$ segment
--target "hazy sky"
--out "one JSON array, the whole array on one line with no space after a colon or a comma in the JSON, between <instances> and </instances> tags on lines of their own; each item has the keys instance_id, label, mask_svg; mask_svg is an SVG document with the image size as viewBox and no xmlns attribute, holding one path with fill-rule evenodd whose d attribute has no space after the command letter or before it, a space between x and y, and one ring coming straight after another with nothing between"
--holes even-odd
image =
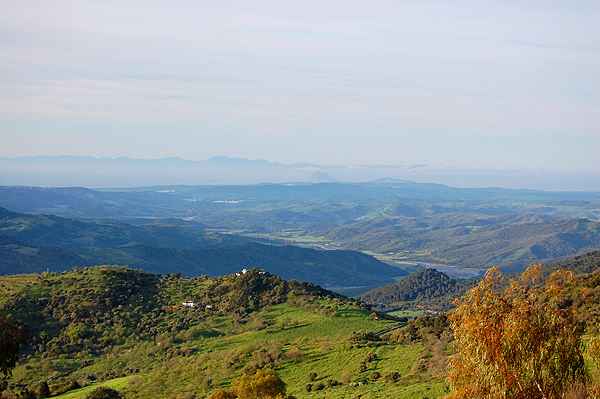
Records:
<instances>
[{"instance_id":1,"label":"hazy sky","mask_svg":"<svg viewBox=\"0 0 600 399\"><path fill-rule=\"evenodd\" d=\"M197 161L220 155L285 163L306 162L321 164L419 164L490 169L534 169L600 172L600 1L586 1L377 1L128 1L28 1L0 0L0 157L71 154L104 157L158 158L175 156Z\"/></svg>"}]
</instances>

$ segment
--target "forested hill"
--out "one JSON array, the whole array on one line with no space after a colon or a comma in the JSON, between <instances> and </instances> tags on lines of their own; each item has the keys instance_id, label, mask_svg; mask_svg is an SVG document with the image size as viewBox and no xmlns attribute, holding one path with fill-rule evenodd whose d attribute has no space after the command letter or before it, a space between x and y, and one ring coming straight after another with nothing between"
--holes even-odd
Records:
<instances>
[{"instance_id":1,"label":"forested hill","mask_svg":"<svg viewBox=\"0 0 600 399\"><path fill-rule=\"evenodd\" d=\"M549 276L554 270L562 269L571 271L576 275L587 274L592 273L599 269L600 269L600 251L594 251L580 255L564 261L542 266L542 276Z\"/></svg>"},{"instance_id":2,"label":"forested hill","mask_svg":"<svg viewBox=\"0 0 600 399\"><path fill-rule=\"evenodd\" d=\"M376 306L382 310L388 311L398 309L409 310L430 310L436 312L449 310L453 308L453 301L463 295L471 288L478 283L479 279L463 280L455 280L442 273L432 269L423 269L401 279L395 283L376 288L357 296L357 298L365 302ZM560 269L572 271L575 276L586 276L600 270L600 251L593 251L564 261L543 265L541 269L542 277L546 278L555 271Z\"/></svg>"},{"instance_id":3,"label":"forested hill","mask_svg":"<svg viewBox=\"0 0 600 399\"><path fill-rule=\"evenodd\" d=\"M256 267L266 270L285 279L294 279L300 281L307 281L324 286L336 287L347 286L376 286L391 282L393 277L401 274L398 268L390 266L368 255L355 251L336 250L331 252L289 245L277 246L252 243L223 246L204 247L191 249L170 249L153 247L143 244L132 244L111 249L94 250L83 254L96 264L102 260L115 264L127 265L156 273L174 273L179 271L186 276L196 276L203 275L214 276L230 274L244 268L249 269Z\"/></svg>"},{"instance_id":4,"label":"forested hill","mask_svg":"<svg viewBox=\"0 0 600 399\"><path fill-rule=\"evenodd\" d=\"M411 274L395 283L379 287L357 296L358 299L370 304L376 305L382 310L407 309L425 309L439 311L449 310L452 306L452 301L457 297L463 294L476 284L479 280L456 280L434 269L427 268Z\"/></svg>"},{"instance_id":5,"label":"forested hill","mask_svg":"<svg viewBox=\"0 0 600 399\"><path fill-rule=\"evenodd\" d=\"M456 213L449 213L431 216L381 218L370 220L363 220L322 231L320 234L348 249L369 250L378 253L406 253L406 259L413 261L444 264L479 269L496 266L502 268L504 272L522 271L525 266L538 262L551 263L600 248L600 222L587 219L558 219L546 216L530 214L515 214L491 215Z\"/></svg>"},{"instance_id":6,"label":"forested hill","mask_svg":"<svg viewBox=\"0 0 600 399\"><path fill-rule=\"evenodd\" d=\"M208 231L163 224L150 224L139 226L115 222L106 223L98 222L94 223L86 222L49 215L36 215L13 212L0 207L0 234L4 234L20 241L35 245L55 245L67 250L89 250L97 248L108 248L127 244L133 242L143 242L151 245L172 248L192 248L213 245L223 245L248 242L250 239L234 235L226 235Z\"/></svg>"},{"instance_id":7,"label":"forested hill","mask_svg":"<svg viewBox=\"0 0 600 399\"><path fill-rule=\"evenodd\" d=\"M53 396L84 384L137 374L145 379L144 384L130 385L128 389L137 391L136 398L181 398L181 391L196 392L197 397L204 397L223 381L230 381L231 375L302 359L309 363L318 360L313 356L304 357L300 347L324 333L333 326L345 337L353 328L367 326L373 329L383 328L387 325L369 318L369 307L309 283L287 281L256 269L243 273L214 278L200 277L185 279L172 274L160 276L120 267L100 266L61 274L49 273L0 277L0 310L26 326L35 338L20 352L20 363L9 381L9 389L14 394L36 389L38 381L46 383ZM166 386L160 376L166 376L170 379L190 379L179 386ZM286 343L306 335L306 341L300 340L294 345Z\"/></svg>"},{"instance_id":8,"label":"forested hill","mask_svg":"<svg viewBox=\"0 0 600 399\"><path fill-rule=\"evenodd\" d=\"M392 277L402 275L401 270L383 263L372 257L356 251L322 251L294 246L277 246L252 243L194 248L190 249L162 248L143 243L133 243L113 248L88 251L67 251L57 246L37 246L21 242L7 236L0 236L0 274L6 275L21 273L40 273L46 270L60 272L77 267L85 267L106 264L127 266L159 274L176 273L191 277L200 275L215 276L231 274L243 269L260 268L288 279L310 282L330 287L359 286L379 286L393 282Z\"/></svg>"}]
</instances>

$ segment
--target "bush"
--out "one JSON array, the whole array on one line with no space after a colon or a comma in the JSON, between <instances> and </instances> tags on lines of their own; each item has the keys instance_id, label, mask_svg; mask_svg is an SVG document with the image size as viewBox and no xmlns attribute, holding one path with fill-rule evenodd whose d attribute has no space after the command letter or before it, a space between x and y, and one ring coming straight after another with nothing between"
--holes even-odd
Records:
<instances>
[{"instance_id":1,"label":"bush","mask_svg":"<svg viewBox=\"0 0 600 399\"><path fill-rule=\"evenodd\" d=\"M21 399L37 399L36 394L33 392L26 389L23 391L21 391L20 396Z\"/></svg>"},{"instance_id":2,"label":"bush","mask_svg":"<svg viewBox=\"0 0 600 399\"><path fill-rule=\"evenodd\" d=\"M312 382L313 381L317 378L317 373L315 372L309 372L307 375L308 380Z\"/></svg>"},{"instance_id":3,"label":"bush","mask_svg":"<svg viewBox=\"0 0 600 399\"><path fill-rule=\"evenodd\" d=\"M311 392L313 385L312 383L308 383L305 385L305 389L307 392Z\"/></svg>"},{"instance_id":4,"label":"bush","mask_svg":"<svg viewBox=\"0 0 600 399\"><path fill-rule=\"evenodd\" d=\"M209 397L209 399L235 399L236 397L234 394L226 390L220 389L216 389L218 390L213 391Z\"/></svg>"},{"instance_id":5,"label":"bush","mask_svg":"<svg viewBox=\"0 0 600 399\"><path fill-rule=\"evenodd\" d=\"M236 394L238 399L251 399L272 397L289 398L286 394L286 384L279 377L273 369L265 369L263 370L259 370L252 377L246 374L245 374L233 381L232 386L233 390Z\"/></svg>"},{"instance_id":6,"label":"bush","mask_svg":"<svg viewBox=\"0 0 600 399\"><path fill-rule=\"evenodd\" d=\"M379 372L377 371L373 371L370 373L370 377L372 381L375 381L381 378L381 376Z\"/></svg>"},{"instance_id":7,"label":"bush","mask_svg":"<svg viewBox=\"0 0 600 399\"><path fill-rule=\"evenodd\" d=\"M87 395L85 399L122 399L123 397L119 392L113 389L106 387L98 387Z\"/></svg>"},{"instance_id":8,"label":"bush","mask_svg":"<svg viewBox=\"0 0 600 399\"><path fill-rule=\"evenodd\" d=\"M327 388L328 388L339 385L339 382L337 380L333 379L328 379L325 384Z\"/></svg>"},{"instance_id":9,"label":"bush","mask_svg":"<svg viewBox=\"0 0 600 399\"><path fill-rule=\"evenodd\" d=\"M317 382L319 383L314 384L312 389L316 391L321 390L322 390L326 387L325 386L322 382Z\"/></svg>"},{"instance_id":10,"label":"bush","mask_svg":"<svg viewBox=\"0 0 600 399\"><path fill-rule=\"evenodd\" d=\"M400 380L401 376L399 372L395 371L389 371L391 372L387 372L384 377L385 381L392 383L395 383Z\"/></svg>"},{"instance_id":11,"label":"bush","mask_svg":"<svg viewBox=\"0 0 600 399\"><path fill-rule=\"evenodd\" d=\"M36 391L37 391L39 397L42 398L48 398L52 395L51 394L49 387L46 381L42 381L38 383Z\"/></svg>"},{"instance_id":12,"label":"bush","mask_svg":"<svg viewBox=\"0 0 600 399\"><path fill-rule=\"evenodd\" d=\"M365 372L367 370L367 366L365 362L363 361L362 360L359 364L359 373Z\"/></svg>"},{"instance_id":13,"label":"bush","mask_svg":"<svg viewBox=\"0 0 600 399\"><path fill-rule=\"evenodd\" d=\"M343 374L341 378L344 383L348 383L352 380L353 374L349 372L347 372Z\"/></svg>"},{"instance_id":14,"label":"bush","mask_svg":"<svg viewBox=\"0 0 600 399\"><path fill-rule=\"evenodd\" d=\"M381 338L374 333L375 332L369 331L360 330L357 332L353 331L348 334L347 339L349 341L381 341Z\"/></svg>"},{"instance_id":15,"label":"bush","mask_svg":"<svg viewBox=\"0 0 600 399\"><path fill-rule=\"evenodd\" d=\"M377 354L373 352L371 352L365 357L364 361L367 363L370 363L377 359Z\"/></svg>"}]
</instances>

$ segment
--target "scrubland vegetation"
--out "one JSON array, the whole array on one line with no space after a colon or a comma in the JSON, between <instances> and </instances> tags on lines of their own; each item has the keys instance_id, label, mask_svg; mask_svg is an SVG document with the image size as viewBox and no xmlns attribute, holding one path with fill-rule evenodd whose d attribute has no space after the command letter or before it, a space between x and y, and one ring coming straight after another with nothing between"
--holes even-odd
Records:
<instances>
[{"instance_id":1,"label":"scrubland vegetation","mask_svg":"<svg viewBox=\"0 0 600 399\"><path fill-rule=\"evenodd\" d=\"M354 395L369 398L498 397L500 391L514 392L507 397L548 398L558 398L566 392L594 395L597 382L595 363L600 348L597 325L600 306L599 276L600 254L594 253L559 264L567 268L592 272L575 275L567 270L547 277L554 265L530 270L520 283L503 279L495 268L457 303L458 309L435 316L397 319L374 311L369 305L333 293L311 284L284 280L256 269L235 275L214 278L202 277L186 279L174 274L160 276L121 267L107 266L79 269L71 272L8 276L0 279L2 309L34 335L20 353L20 359L4 386L3 398L50 396L83 399L99 386L111 387L127 398L243 398L241 386L262 385L267 380L280 387L280 397L313 398L343 398Z\"/></svg>"},{"instance_id":2,"label":"scrubland vegetation","mask_svg":"<svg viewBox=\"0 0 600 399\"><path fill-rule=\"evenodd\" d=\"M7 276L1 279L2 308L34 333L34 339L25 348L4 393L6 397L38 391L39 384L47 384L52 395L73 395L80 391L82 399L95 386L105 381L120 381L118 389L129 397L179 398L186 395L205 396L219 388L228 388L234 379L272 367L287 385L287 393L297 397L344 397L349 393L375 397L392 392L405 392L408 397L421 397L428 392L434 397L443 392L444 382L414 366L428 356L426 347L406 339L403 343L382 338L372 333L400 323L370 310L368 305L338 295L311 284L286 281L255 269L244 274L213 278L204 277L185 279L175 275L158 276L120 267L101 266L57 274ZM311 382L307 378L308 373L318 374ZM186 301L194 302L194 308L182 305Z\"/></svg>"}]
</instances>

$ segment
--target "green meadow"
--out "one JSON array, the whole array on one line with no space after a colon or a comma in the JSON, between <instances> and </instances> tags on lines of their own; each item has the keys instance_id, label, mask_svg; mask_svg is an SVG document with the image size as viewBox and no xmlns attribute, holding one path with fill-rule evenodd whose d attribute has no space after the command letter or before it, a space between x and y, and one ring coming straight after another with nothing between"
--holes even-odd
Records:
<instances>
[{"instance_id":1,"label":"green meadow","mask_svg":"<svg viewBox=\"0 0 600 399\"><path fill-rule=\"evenodd\" d=\"M259 368L273 368L287 385L288 393L298 398L343 398L351 396L370 398L436 398L444 392L445 384L441 377L420 366L433 355L422 343L404 344L383 338L356 338L360 331L377 332L398 324L397 320L383 314L374 312L366 305L307 283L287 282L256 270L240 276L185 279L172 275L162 278L128 269L104 266L60 274L10 276L0 278L1 307L37 331L37 338L24 350L9 382L9 392L34 391L38 383L46 380L55 398L84 399L95 387L104 385L116 389L128 398L204 398L217 388L227 389L233 380L245 373L252 374ZM187 308L180 303L192 299L199 304L195 309ZM214 306L213 310L203 309L208 300ZM313 382L308 379L308 373L317 373Z\"/></svg>"}]
</instances>

